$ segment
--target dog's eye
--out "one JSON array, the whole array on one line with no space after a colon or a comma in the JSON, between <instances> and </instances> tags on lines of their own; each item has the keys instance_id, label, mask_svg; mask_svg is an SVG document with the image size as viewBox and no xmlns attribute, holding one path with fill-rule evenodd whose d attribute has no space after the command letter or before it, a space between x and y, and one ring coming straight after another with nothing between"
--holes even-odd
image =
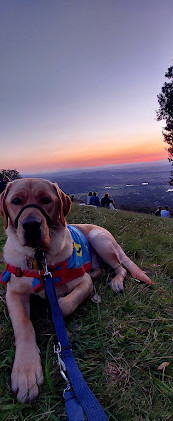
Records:
<instances>
[{"instance_id":1,"label":"dog's eye","mask_svg":"<svg viewBox=\"0 0 173 421\"><path fill-rule=\"evenodd\" d=\"M48 197L42 197L42 198L41 200L42 204L47 204L51 203L52 200Z\"/></svg>"},{"instance_id":2,"label":"dog's eye","mask_svg":"<svg viewBox=\"0 0 173 421\"><path fill-rule=\"evenodd\" d=\"M22 204L22 200L18 197L17 197L12 200L12 204L17 205L18 205Z\"/></svg>"}]
</instances>

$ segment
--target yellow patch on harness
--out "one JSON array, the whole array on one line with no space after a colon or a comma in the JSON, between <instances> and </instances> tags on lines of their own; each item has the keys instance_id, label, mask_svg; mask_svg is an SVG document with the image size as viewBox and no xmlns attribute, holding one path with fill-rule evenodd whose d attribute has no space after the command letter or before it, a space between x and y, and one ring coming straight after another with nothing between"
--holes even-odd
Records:
<instances>
[{"instance_id":1,"label":"yellow patch on harness","mask_svg":"<svg viewBox=\"0 0 173 421\"><path fill-rule=\"evenodd\" d=\"M74 247L76 250L78 256L82 257L82 249L81 245L76 243L75 241L74 243Z\"/></svg>"}]
</instances>

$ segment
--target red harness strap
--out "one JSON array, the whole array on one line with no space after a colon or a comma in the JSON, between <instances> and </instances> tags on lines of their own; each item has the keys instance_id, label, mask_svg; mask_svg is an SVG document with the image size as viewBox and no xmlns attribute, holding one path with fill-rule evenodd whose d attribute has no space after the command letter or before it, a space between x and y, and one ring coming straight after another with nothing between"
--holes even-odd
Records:
<instances>
[{"instance_id":1,"label":"red harness strap","mask_svg":"<svg viewBox=\"0 0 173 421\"><path fill-rule=\"evenodd\" d=\"M68 262L67 260L61 264L61 268L57 270L57 266L50 266L49 269L52 274L52 277L55 278L59 277L66 278L65 280L59 282L59 284L65 283L70 281L83 275L87 271L91 269L91 264L90 262L83 265L82 267L78 268L67 268ZM13 274L17 277L36 277L41 279L44 275L44 270L42 270L38 272L34 270L23 270L20 268L13 266L9 264L6 264L6 270Z\"/></svg>"},{"instance_id":2,"label":"red harness strap","mask_svg":"<svg viewBox=\"0 0 173 421\"><path fill-rule=\"evenodd\" d=\"M63 279L61 281L57 281L58 284L61 285L75 279L84 275L84 273L90 270L92 265L91 264L90 262L83 264L83 266L79 268L68 268L68 260L65 261L65 262L61 264L61 268L60 269L56 269L58 268L54 266L50 266L50 270L53 278L57 278L59 277ZM56 280L55 283L56 285Z\"/></svg>"},{"instance_id":3,"label":"red harness strap","mask_svg":"<svg viewBox=\"0 0 173 421\"><path fill-rule=\"evenodd\" d=\"M41 278L41 277L44 273L44 271L36 272L38 271L32 270L22 270L22 269L11 265L7 263L6 266L6 270L13 274L17 277L35 277L37 276L40 280Z\"/></svg>"},{"instance_id":4,"label":"red harness strap","mask_svg":"<svg viewBox=\"0 0 173 421\"><path fill-rule=\"evenodd\" d=\"M84 273L90 270L91 268L91 263L89 262L78 268L68 268L68 260L60 264L59 268L55 265L49 267L48 269L51 273L54 280L54 284L59 286L67 283L84 275ZM44 287L43 281L44 277L46 271L42 270L38 272L34 270L23 270L20 268L13 266L9 264L6 264L6 271L7 271L13 274L17 277L21 278L22 277L32 277L34 278L33 285L33 292L37 292L41 291ZM3 281L3 279L0 280L3 284L7 282L10 278L6 281Z\"/></svg>"}]
</instances>

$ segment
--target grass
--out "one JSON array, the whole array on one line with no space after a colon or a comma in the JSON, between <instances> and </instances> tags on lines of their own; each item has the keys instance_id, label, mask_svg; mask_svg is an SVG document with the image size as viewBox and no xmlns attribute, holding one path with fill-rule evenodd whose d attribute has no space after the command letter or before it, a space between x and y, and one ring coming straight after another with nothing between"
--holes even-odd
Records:
<instances>
[{"instance_id":1,"label":"grass","mask_svg":"<svg viewBox=\"0 0 173 421\"><path fill-rule=\"evenodd\" d=\"M72 344L76 360L88 384L104 408L110 421L173 421L173 307L172 280L173 260L172 256L173 244L173 220L165 221L154 216L122 211L112 212L106 209L98 209L78 206L74 204L68 219L68 223L94 223L109 229L126 252L155 282L154 287L149 288L142 284L138 283L128 275L123 293L118 295L114 294L109 286L111 275L111 270L105 270L101 278L95 282L95 289L101 297L101 303L97 304L88 299L76 312L65 320L69 337ZM37 340L41 353L45 376L45 381L38 399L31 405L24 405L17 403L10 390L10 375L14 355L13 332L6 308L4 297L5 291L1 287L0 314L0 349L1 353L0 400L0 421L10 420L37 421L41 420L64 421L66 417L62 395L64 384L60 377L57 366L56 358L53 354L53 330L42 304L36 306L40 306L39 313L33 315L33 321L36 332ZM1 248L5 241L1 221L0 226L0 242ZM158 366L164 362L170 362L169 366L159 371Z\"/></svg>"}]
</instances>

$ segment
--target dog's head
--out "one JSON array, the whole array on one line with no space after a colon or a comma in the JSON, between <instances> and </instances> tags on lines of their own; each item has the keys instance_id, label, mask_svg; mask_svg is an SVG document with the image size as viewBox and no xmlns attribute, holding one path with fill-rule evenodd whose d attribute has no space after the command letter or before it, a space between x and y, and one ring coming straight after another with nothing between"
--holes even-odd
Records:
<instances>
[{"instance_id":1,"label":"dog's head","mask_svg":"<svg viewBox=\"0 0 173 421\"><path fill-rule=\"evenodd\" d=\"M58 185L47 180L32 178L26 179L22 178L9 183L8 184L5 190L0 196L0 210L1 214L4 218L4 225L6 229L9 224L15 232L21 245L35 247L42 245L48 248L50 241L50 232L60 226L66 226L65 217L68 213L71 207L71 200L58 186Z\"/></svg>"}]
</instances>

